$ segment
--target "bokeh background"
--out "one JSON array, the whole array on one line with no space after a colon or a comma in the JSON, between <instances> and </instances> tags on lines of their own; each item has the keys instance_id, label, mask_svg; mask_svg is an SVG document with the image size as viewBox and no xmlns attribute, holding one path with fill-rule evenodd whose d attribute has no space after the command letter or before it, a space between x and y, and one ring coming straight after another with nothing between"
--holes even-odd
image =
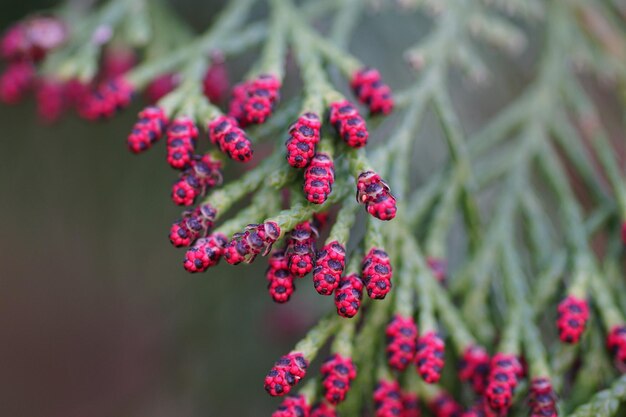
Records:
<instances>
[{"instance_id":1,"label":"bokeh background","mask_svg":"<svg viewBox=\"0 0 626 417\"><path fill-rule=\"evenodd\" d=\"M0 416L58 417L268 416L278 403L263 392L262 379L274 360L290 348L323 311L333 308L332 300L317 296L305 281L300 283L292 302L282 306L274 305L266 293L263 262L236 268L223 265L195 277L182 270L182 252L172 248L167 239L168 227L181 211L169 201L169 189L176 175L166 166L163 145L137 158L125 149L125 138L138 108L131 109L108 123L89 124L71 116L52 126L39 124L32 100L13 107L0 106ZM380 68L392 87L408 86L413 76L401 59L402 51L427 31L429 22L391 9L376 16L366 15L350 40L350 48L365 61ZM497 72L487 87L468 86L461 76L452 76L451 89L466 130L471 131L521 89L531 75L532 50L514 62L486 56L504 70ZM418 139L413 178L417 185L442 162L445 152L437 131L427 119ZM205 27L223 1L184 1L175 1L180 13L199 30ZM51 6L55 2L3 0L0 28L32 11ZM245 72L250 56L228 63L233 80ZM289 79L287 96L297 88L297 79ZM393 119L385 130L393 128Z\"/></svg>"}]
</instances>

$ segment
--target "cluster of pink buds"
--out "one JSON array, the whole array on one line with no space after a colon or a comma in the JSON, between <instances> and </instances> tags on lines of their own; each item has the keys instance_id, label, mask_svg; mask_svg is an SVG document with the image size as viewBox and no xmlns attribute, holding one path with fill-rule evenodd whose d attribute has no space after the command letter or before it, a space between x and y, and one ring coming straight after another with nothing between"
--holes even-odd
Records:
<instances>
[{"instance_id":1,"label":"cluster of pink buds","mask_svg":"<svg viewBox=\"0 0 626 417\"><path fill-rule=\"evenodd\" d=\"M481 398L472 406L461 414L461 417L496 417L497 414L493 413L489 409L485 407L484 400L485 399Z\"/></svg>"},{"instance_id":2,"label":"cluster of pink buds","mask_svg":"<svg viewBox=\"0 0 626 417\"><path fill-rule=\"evenodd\" d=\"M221 162L212 158L210 154L206 154L201 156L193 154L186 169L180 173L179 178L174 184L172 188L172 200L176 205L189 206L193 204L199 196L203 196L207 190L221 184L222 183Z\"/></svg>"},{"instance_id":3,"label":"cluster of pink buds","mask_svg":"<svg viewBox=\"0 0 626 417\"><path fill-rule=\"evenodd\" d=\"M313 280L314 286L317 292L322 295L330 295L335 291L338 286L345 267L345 258L346 252L345 248L340 242L333 241L322 248L317 254L316 265L313 271Z\"/></svg>"},{"instance_id":4,"label":"cluster of pink buds","mask_svg":"<svg viewBox=\"0 0 626 417\"><path fill-rule=\"evenodd\" d=\"M418 338L417 347L415 357L415 361L418 372L426 383L435 383L439 381L444 364L444 357L445 345L443 339L435 332L430 331Z\"/></svg>"},{"instance_id":5,"label":"cluster of pink buds","mask_svg":"<svg viewBox=\"0 0 626 417\"><path fill-rule=\"evenodd\" d=\"M361 103L366 104L369 108L372 114L380 113L384 114L388 114L393 110L394 104L390 87L382 82L382 78L378 70L371 68L363 68L354 73L351 82L351 87Z\"/></svg>"},{"instance_id":6,"label":"cluster of pink buds","mask_svg":"<svg viewBox=\"0 0 626 417\"><path fill-rule=\"evenodd\" d=\"M323 153L317 153L312 159L305 171L304 176L304 183L303 188L306 199L310 202L316 204L323 204L331 193L335 178L334 165L333 159L327 154Z\"/></svg>"},{"instance_id":7,"label":"cluster of pink buds","mask_svg":"<svg viewBox=\"0 0 626 417\"><path fill-rule=\"evenodd\" d=\"M168 117L161 108L154 106L148 106L138 113L138 119L128 137L127 142L129 149L134 153L140 153L147 150L161 138L168 123Z\"/></svg>"},{"instance_id":8,"label":"cluster of pink buds","mask_svg":"<svg viewBox=\"0 0 626 417\"><path fill-rule=\"evenodd\" d=\"M489 409L504 414L508 411L512 404L513 395L519 379L523 374L523 368L516 356L502 353L496 353L491 360L489 377L485 395Z\"/></svg>"},{"instance_id":9,"label":"cluster of pink buds","mask_svg":"<svg viewBox=\"0 0 626 417\"><path fill-rule=\"evenodd\" d=\"M212 55L212 63L206 72L203 79L203 94L213 103L218 103L223 101L226 97L230 83L228 72L224 62L224 57L217 53Z\"/></svg>"},{"instance_id":10,"label":"cluster of pink buds","mask_svg":"<svg viewBox=\"0 0 626 417\"><path fill-rule=\"evenodd\" d=\"M578 343L583 332L584 332L589 315L589 309L586 301L570 295L565 298L558 306L557 326L559 333L560 340L565 343L573 344Z\"/></svg>"},{"instance_id":11,"label":"cluster of pink buds","mask_svg":"<svg viewBox=\"0 0 626 417\"><path fill-rule=\"evenodd\" d=\"M266 376L264 385L267 392L273 396L282 396L288 394L293 386L295 386L306 375L306 371L308 367L308 362L303 355L297 352L293 352L280 358Z\"/></svg>"},{"instance_id":12,"label":"cluster of pink buds","mask_svg":"<svg viewBox=\"0 0 626 417\"><path fill-rule=\"evenodd\" d=\"M94 120L110 118L130 104L134 91L134 87L122 76L115 78L106 80L96 87L94 91L84 97L79 108L79 114L87 120Z\"/></svg>"},{"instance_id":13,"label":"cluster of pink buds","mask_svg":"<svg viewBox=\"0 0 626 417\"><path fill-rule=\"evenodd\" d=\"M52 78L41 78L36 82L35 97L37 104L37 112L41 119L47 122L53 122L61 117L66 107L66 84Z\"/></svg>"},{"instance_id":14,"label":"cluster of pink buds","mask_svg":"<svg viewBox=\"0 0 626 417\"><path fill-rule=\"evenodd\" d=\"M97 78L101 80L112 79L122 76L136 65L137 61L137 56L132 48L122 45L113 45L105 51L102 57L102 62L100 66L100 72Z\"/></svg>"},{"instance_id":15,"label":"cluster of pink buds","mask_svg":"<svg viewBox=\"0 0 626 417\"><path fill-rule=\"evenodd\" d=\"M309 417L337 417L337 413L335 408L324 402L320 402L315 404L311 407L311 411Z\"/></svg>"},{"instance_id":16,"label":"cluster of pink buds","mask_svg":"<svg viewBox=\"0 0 626 417\"><path fill-rule=\"evenodd\" d=\"M329 117L330 121L346 144L351 147L356 148L361 148L366 145L369 135L365 121L353 104L346 100L342 100L331 104Z\"/></svg>"},{"instance_id":17,"label":"cluster of pink buds","mask_svg":"<svg viewBox=\"0 0 626 417\"><path fill-rule=\"evenodd\" d=\"M445 259L436 258L432 257L427 257L427 265L435 278L441 284L445 284L447 273L447 264Z\"/></svg>"},{"instance_id":18,"label":"cluster of pink buds","mask_svg":"<svg viewBox=\"0 0 626 417\"><path fill-rule=\"evenodd\" d=\"M268 282L268 290L271 297L276 303L284 303L288 301L295 290L294 279L288 268L288 261L283 250L278 250L273 252L269 260L269 265L266 272L266 278Z\"/></svg>"},{"instance_id":19,"label":"cluster of pink buds","mask_svg":"<svg viewBox=\"0 0 626 417\"><path fill-rule=\"evenodd\" d=\"M43 104L39 109L46 119L52 119L60 111L59 98L57 86L42 80L36 83L36 75L34 64L42 59L51 51L59 47L66 41L68 32L64 23L55 17L38 16L23 20L8 28L0 40L0 55L8 64L5 70L0 76L0 101L9 104L14 104L20 101L31 88L36 87L38 103L41 99Z\"/></svg>"},{"instance_id":20,"label":"cluster of pink buds","mask_svg":"<svg viewBox=\"0 0 626 417\"><path fill-rule=\"evenodd\" d=\"M351 318L355 316L360 308L363 292L363 282L359 276L353 273L341 278L338 288L335 291L335 304L339 315L346 318Z\"/></svg>"},{"instance_id":21,"label":"cluster of pink buds","mask_svg":"<svg viewBox=\"0 0 626 417\"><path fill-rule=\"evenodd\" d=\"M199 238L204 237L212 228L217 214L214 208L209 204L203 204L193 209L184 211L181 218L172 224L169 235L170 241L175 247L185 247L189 246Z\"/></svg>"},{"instance_id":22,"label":"cluster of pink buds","mask_svg":"<svg viewBox=\"0 0 626 417\"><path fill-rule=\"evenodd\" d=\"M402 404L403 408L400 417L420 417L421 415L420 405L419 398L416 393L406 392L402 392Z\"/></svg>"},{"instance_id":23,"label":"cluster of pink buds","mask_svg":"<svg viewBox=\"0 0 626 417\"><path fill-rule=\"evenodd\" d=\"M179 76L174 73L166 73L162 75L157 77L150 82L147 86L144 92L145 98L149 103L154 104L177 87L179 83Z\"/></svg>"},{"instance_id":24,"label":"cluster of pink buds","mask_svg":"<svg viewBox=\"0 0 626 417\"><path fill-rule=\"evenodd\" d=\"M486 387L489 371L490 357L487 351L480 346L472 345L465 349L459 365L459 377L461 381L469 381L471 384L473 389L477 394L481 395L484 391Z\"/></svg>"},{"instance_id":25,"label":"cluster of pink buds","mask_svg":"<svg viewBox=\"0 0 626 417\"><path fill-rule=\"evenodd\" d=\"M192 157L195 151L199 132L193 120L189 117L185 116L175 118L167 129L167 162L172 168L180 170L185 169L191 162Z\"/></svg>"},{"instance_id":26,"label":"cluster of pink buds","mask_svg":"<svg viewBox=\"0 0 626 417\"><path fill-rule=\"evenodd\" d=\"M274 413L272 413L272 417L309 417L309 406L307 403L306 398L302 395L287 395Z\"/></svg>"},{"instance_id":27,"label":"cluster of pink buds","mask_svg":"<svg viewBox=\"0 0 626 417\"><path fill-rule=\"evenodd\" d=\"M356 377L356 368L351 358L342 356L336 353L327 359L321 367L322 383L325 398L331 404L336 405L343 401L350 388L350 384Z\"/></svg>"},{"instance_id":28,"label":"cluster of pink buds","mask_svg":"<svg viewBox=\"0 0 626 417\"><path fill-rule=\"evenodd\" d=\"M372 248L364 258L362 264L362 278L367 290L368 296L373 299L384 299L391 289L392 268L388 254L382 249L378 248Z\"/></svg>"},{"instance_id":29,"label":"cluster of pink buds","mask_svg":"<svg viewBox=\"0 0 626 417\"><path fill-rule=\"evenodd\" d=\"M359 175L357 183L357 202L366 206L366 209L369 214L381 220L390 220L394 218L397 210L395 197L391 194L389 186L384 182L378 174L372 171L366 171Z\"/></svg>"},{"instance_id":30,"label":"cluster of pink buds","mask_svg":"<svg viewBox=\"0 0 626 417\"><path fill-rule=\"evenodd\" d=\"M430 410L434 417L462 417L463 409L449 394L445 392L440 392L428 405Z\"/></svg>"},{"instance_id":31,"label":"cluster of pink buds","mask_svg":"<svg viewBox=\"0 0 626 417\"><path fill-rule=\"evenodd\" d=\"M225 247L228 241L225 235L218 233L214 233L205 238L199 238L185 254L184 267L187 271L193 273L206 271L209 267L216 266L224 252Z\"/></svg>"},{"instance_id":32,"label":"cluster of pink buds","mask_svg":"<svg viewBox=\"0 0 626 417\"><path fill-rule=\"evenodd\" d=\"M302 278L312 271L315 263L315 243L318 236L317 228L310 221L306 221L299 224L291 231L287 244L286 253L288 260L288 267L292 275L298 278Z\"/></svg>"},{"instance_id":33,"label":"cluster of pink buds","mask_svg":"<svg viewBox=\"0 0 626 417\"><path fill-rule=\"evenodd\" d=\"M221 151L227 155L231 159L240 162L249 162L253 155L253 152L250 140L244 131L240 128L236 119L226 116L219 116L211 121L208 126L209 136L212 143L217 145Z\"/></svg>"},{"instance_id":34,"label":"cluster of pink buds","mask_svg":"<svg viewBox=\"0 0 626 417\"><path fill-rule=\"evenodd\" d=\"M45 57L48 52L55 49L63 44L67 38L68 33L65 24L55 17L40 16L23 20L9 27L0 41L0 53L3 59L11 61L27 60L32 61L38 61Z\"/></svg>"},{"instance_id":35,"label":"cluster of pink buds","mask_svg":"<svg viewBox=\"0 0 626 417\"><path fill-rule=\"evenodd\" d=\"M77 107L79 115L89 120L96 120L110 117L129 104L134 92L134 87L124 78L124 74L136 64L135 52L131 48L109 47L103 50L101 62L97 73L91 81L85 83L77 79L63 80L54 76L37 77L34 65L43 59L51 51L63 45L68 36L68 31L65 24L57 18L48 16L38 16L19 22L8 30L0 42L0 48L3 58L9 61L7 69L0 77L0 100L10 104L18 102L30 89L34 87L38 113L43 121L54 122L72 105Z\"/></svg>"},{"instance_id":36,"label":"cluster of pink buds","mask_svg":"<svg viewBox=\"0 0 626 417\"><path fill-rule=\"evenodd\" d=\"M531 383L529 397L529 403L531 410L530 417L557 417L558 413L556 405L556 397L550 381L548 378L535 378Z\"/></svg>"},{"instance_id":37,"label":"cluster of pink buds","mask_svg":"<svg viewBox=\"0 0 626 417\"><path fill-rule=\"evenodd\" d=\"M373 393L373 397L376 417L392 417L401 415L403 408L402 396L400 387L397 381L380 380L377 384Z\"/></svg>"},{"instance_id":38,"label":"cluster of pink buds","mask_svg":"<svg viewBox=\"0 0 626 417\"><path fill-rule=\"evenodd\" d=\"M387 343L386 352L388 363L391 368L401 371L405 370L414 359L417 342L418 332L416 324L412 317L404 317L396 313L387 326L385 334Z\"/></svg>"},{"instance_id":39,"label":"cluster of pink buds","mask_svg":"<svg viewBox=\"0 0 626 417\"><path fill-rule=\"evenodd\" d=\"M10 104L14 104L20 101L33 84L35 77L35 71L33 65L29 62L24 62L20 61L9 65L5 71L0 76L0 100L5 103Z\"/></svg>"},{"instance_id":40,"label":"cluster of pink buds","mask_svg":"<svg viewBox=\"0 0 626 417\"><path fill-rule=\"evenodd\" d=\"M225 260L230 264L235 265L243 262L250 263L260 254L264 256L269 253L274 243L280 235L280 227L274 222L267 222L260 224L252 224L247 226L243 232L236 233L227 246L224 255Z\"/></svg>"},{"instance_id":41,"label":"cluster of pink buds","mask_svg":"<svg viewBox=\"0 0 626 417\"><path fill-rule=\"evenodd\" d=\"M611 330L607 337L607 347L609 351L613 356L614 361L618 369L623 372L626 370L626 326L614 326Z\"/></svg>"},{"instance_id":42,"label":"cluster of pink buds","mask_svg":"<svg viewBox=\"0 0 626 417\"><path fill-rule=\"evenodd\" d=\"M314 113L308 112L301 115L296 122L291 125L289 129L289 137L285 144L287 152L287 160L290 166L297 168L304 168L310 163L315 153L316 146L320 140L320 136L321 122L319 116Z\"/></svg>"},{"instance_id":43,"label":"cluster of pink buds","mask_svg":"<svg viewBox=\"0 0 626 417\"><path fill-rule=\"evenodd\" d=\"M264 123L271 114L275 105L279 99L279 92L281 85L280 80L271 74L263 74L252 80L246 81L236 85L233 90L233 95L229 109L229 115L237 119L241 126Z\"/></svg>"}]
</instances>

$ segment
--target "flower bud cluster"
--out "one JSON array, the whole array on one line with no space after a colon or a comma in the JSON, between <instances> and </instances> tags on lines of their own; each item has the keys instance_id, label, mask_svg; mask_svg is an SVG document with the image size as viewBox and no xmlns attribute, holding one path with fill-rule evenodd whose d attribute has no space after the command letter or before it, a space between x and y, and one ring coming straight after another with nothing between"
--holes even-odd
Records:
<instances>
[{"instance_id":1,"label":"flower bud cluster","mask_svg":"<svg viewBox=\"0 0 626 417\"><path fill-rule=\"evenodd\" d=\"M621 325L613 327L607 337L606 343L609 351L613 356L614 361L619 370L623 372L626 371L626 326Z\"/></svg>"},{"instance_id":2,"label":"flower bud cluster","mask_svg":"<svg viewBox=\"0 0 626 417\"><path fill-rule=\"evenodd\" d=\"M213 227L215 218L217 213L213 207L209 204L203 204L193 209L185 210L182 214L181 218L172 224L169 235L170 241L175 247L184 247L189 246L199 238L204 237Z\"/></svg>"},{"instance_id":3,"label":"flower bud cluster","mask_svg":"<svg viewBox=\"0 0 626 417\"><path fill-rule=\"evenodd\" d=\"M351 318L355 316L360 308L363 292L363 282L359 276L353 273L341 278L338 287L335 291L335 305L337 309L337 313L341 316L347 318Z\"/></svg>"},{"instance_id":4,"label":"flower bud cluster","mask_svg":"<svg viewBox=\"0 0 626 417\"><path fill-rule=\"evenodd\" d=\"M463 409L448 393L444 392L440 392L428 405L430 410L434 417L460 417L463 411Z\"/></svg>"},{"instance_id":5,"label":"flower bud cluster","mask_svg":"<svg viewBox=\"0 0 626 417\"><path fill-rule=\"evenodd\" d=\"M185 206L189 206L194 204L199 196L203 196L208 190L222 183L222 175L221 171L222 165L220 161L213 158L209 153L203 156L193 155L184 171L180 173L179 178L174 184L172 188L172 199L175 204Z\"/></svg>"},{"instance_id":6,"label":"flower bud cluster","mask_svg":"<svg viewBox=\"0 0 626 417\"><path fill-rule=\"evenodd\" d=\"M168 118L164 111L159 107L155 106L145 107L139 114L137 121L133 127L131 132L127 140L129 150L134 153L140 153L147 150L160 139L163 134L168 123Z\"/></svg>"},{"instance_id":7,"label":"flower bud cluster","mask_svg":"<svg viewBox=\"0 0 626 417\"><path fill-rule=\"evenodd\" d=\"M377 69L371 68L362 68L353 75L351 82L351 86L354 92L362 103L368 106L372 114L380 113L384 114L388 114L393 110L394 104L390 87L383 83L381 75Z\"/></svg>"},{"instance_id":8,"label":"flower bud cluster","mask_svg":"<svg viewBox=\"0 0 626 417\"><path fill-rule=\"evenodd\" d=\"M392 269L389 257L387 253L382 249L373 247L365 256L362 263L362 278L366 288L368 296L373 299L384 299L391 289L392 285L391 281L392 275Z\"/></svg>"},{"instance_id":9,"label":"flower bud cluster","mask_svg":"<svg viewBox=\"0 0 626 417\"><path fill-rule=\"evenodd\" d=\"M287 395L274 413L272 413L272 417L309 417L309 406L307 403L306 398L302 395Z\"/></svg>"},{"instance_id":10,"label":"flower bud cluster","mask_svg":"<svg viewBox=\"0 0 626 417\"><path fill-rule=\"evenodd\" d=\"M401 415L403 408L402 394L401 391L400 386L397 381L379 380L374 390L373 395L375 414L376 417L392 417Z\"/></svg>"},{"instance_id":11,"label":"flower bud cluster","mask_svg":"<svg viewBox=\"0 0 626 417\"><path fill-rule=\"evenodd\" d=\"M291 391L292 387L298 384L305 375L309 364L302 354L298 352L293 352L282 357L275 363L274 367L270 370L265 379L265 389L271 396L282 396L287 394Z\"/></svg>"},{"instance_id":12,"label":"flower bud cluster","mask_svg":"<svg viewBox=\"0 0 626 417\"><path fill-rule=\"evenodd\" d=\"M302 278L312 271L315 263L315 243L318 236L318 232L316 227L310 221L306 221L297 225L291 232L287 243L287 247L285 252L288 259L288 267L291 274L297 278Z\"/></svg>"},{"instance_id":13,"label":"flower bud cluster","mask_svg":"<svg viewBox=\"0 0 626 417\"><path fill-rule=\"evenodd\" d=\"M236 119L226 116L219 116L211 121L208 126L209 136L212 143L217 145L221 151L227 155L231 159L238 162L249 162L253 155L253 152L250 140L244 131L240 128Z\"/></svg>"},{"instance_id":14,"label":"flower bud cluster","mask_svg":"<svg viewBox=\"0 0 626 417\"><path fill-rule=\"evenodd\" d=\"M185 116L175 118L168 127L166 134L167 138L167 162L173 168L179 170L185 169L190 163L196 148L199 132L192 118Z\"/></svg>"},{"instance_id":15,"label":"flower bud cluster","mask_svg":"<svg viewBox=\"0 0 626 417\"><path fill-rule=\"evenodd\" d=\"M317 153L312 159L305 171L304 176L304 183L303 188L306 199L310 202L316 204L321 204L325 202L330 195L335 181L334 163L332 157L324 153Z\"/></svg>"},{"instance_id":16,"label":"flower bud cluster","mask_svg":"<svg viewBox=\"0 0 626 417\"><path fill-rule=\"evenodd\" d=\"M331 404L336 405L344 400L350 388L350 384L357 377L356 368L351 358L342 356L336 353L326 359L320 370L322 377L322 385L325 399Z\"/></svg>"},{"instance_id":17,"label":"flower bud cluster","mask_svg":"<svg viewBox=\"0 0 626 417\"><path fill-rule=\"evenodd\" d=\"M295 168L304 168L310 163L315 154L316 147L320 140L321 121L318 115L310 112L306 112L299 117L296 122L291 125L289 129L289 137L285 144L287 152L287 161L289 165Z\"/></svg>"},{"instance_id":18,"label":"flower bud cluster","mask_svg":"<svg viewBox=\"0 0 626 417\"><path fill-rule=\"evenodd\" d=\"M432 384L439 381L444 364L444 355L445 347L443 339L435 332L431 331L426 333L419 337L416 350L415 361L417 371L426 383Z\"/></svg>"},{"instance_id":19,"label":"flower bud cluster","mask_svg":"<svg viewBox=\"0 0 626 417\"><path fill-rule=\"evenodd\" d=\"M475 345L471 345L464 350L460 363L459 370L459 379L462 381L469 381L476 394L481 395L485 390L489 373L490 357L487 351L480 346Z\"/></svg>"},{"instance_id":20,"label":"flower bud cluster","mask_svg":"<svg viewBox=\"0 0 626 417\"><path fill-rule=\"evenodd\" d=\"M322 248L316 255L316 264L313 270L313 281L316 291L321 295L330 295L338 288L345 266L345 261L346 249L340 242L333 241Z\"/></svg>"},{"instance_id":21,"label":"flower bud cluster","mask_svg":"<svg viewBox=\"0 0 626 417\"><path fill-rule=\"evenodd\" d=\"M236 265L243 262L248 263L252 262L259 254L266 256L270 251L274 243L280 235L280 227L274 222L268 222L260 224L251 224L247 226L243 232L235 234L226 247L224 257L227 262L232 265Z\"/></svg>"},{"instance_id":22,"label":"flower bud cluster","mask_svg":"<svg viewBox=\"0 0 626 417\"><path fill-rule=\"evenodd\" d=\"M578 342L585 329L589 314L589 309L586 301L570 295L561 302L558 307L557 327L559 332L560 339L565 343L574 344Z\"/></svg>"},{"instance_id":23,"label":"flower bud cluster","mask_svg":"<svg viewBox=\"0 0 626 417\"><path fill-rule=\"evenodd\" d=\"M359 114L358 110L353 104L346 100L331 103L330 110L330 122L335 128L339 135L348 146L355 148L362 148L367 144L369 133L364 118Z\"/></svg>"},{"instance_id":24,"label":"flower bud cluster","mask_svg":"<svg viewBox=\"0 0 626 417\"><path fill-rule=\"evenodd\" d=\"M496 353L492 358L490 366L490 370L487 387L485 391L488 407L492 410L501 413L506 413L512 405L513 396L519 380L523 375L523 368L516 356L503 353Z\"/></svg>"},{"instance_id":25,"label":"flower bud cluster","mask_svg":"<svg viewBox=\"0 0 626 417\"><path fill-rule=\"evenodd\" d=\"M416 352L418 332L416 324L412 317L404 317L396 313L387 326L385 331L387 344L386 349L387 360L390 367L399 371L403 371L412 363Z\"/></svg>"},{"instance_id":26,"label":"flower bud cluster","mask_svg":"<svg viewBox=\"0 0 626 417\"><path fill-rule=\"evenodd\" d=\"M529 397L529 405L531 409L530 417L558 417L558 412L556 404L556 396L549 378L534 378L531 383Z\"/></svg>"},{"instance_id":27,"label":"flower bud cluster","mask_svg":"<svg viewBox=\"0 0 626 417\"><path fill-rule=\"evenodd\" d=\"M260 124L265 122L270 116L276 104L280 97L279 92L281 85L280 79L270 74L263 74L254 79L237 84L233 89L232 98L229 109L229 115L237 120L244 127L251 124Z\"/></svg>"},{"instance_id":28,"label":"flower bud cluster","mask_svg":"<svg viewBox=\"0 0 626 417\"><path fill-rule=\"evenodd\" d=\"M390 220L394 218L397 210L395 197L391 194L389 186L384 182L378 174L372 171L367 171L360 174L357 181L357 200L360 204L364 204L368 213L373 216L381 220Z\"/></svg>"},{"instance_id":29,"label":"flower bud cluster","mask_svg":"<svg viewBox=\"0 0 626 417\"><path fill-rule=\"evenodd\" d=\"M266 278L268 282L268 290L271 297L276 303L284 303L288 301L295 290L294 277L291 273L288 266L288 259L283 250L275 250L269 258L269 265L266 272Z\"/></svg>"}]
</instances>

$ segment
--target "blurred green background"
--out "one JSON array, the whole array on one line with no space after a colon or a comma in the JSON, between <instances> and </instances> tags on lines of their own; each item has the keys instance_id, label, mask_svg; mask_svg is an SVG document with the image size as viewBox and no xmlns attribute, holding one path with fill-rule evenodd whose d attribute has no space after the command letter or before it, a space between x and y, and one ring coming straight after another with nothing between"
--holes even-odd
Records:
<instances>
[{"instance_id":1,"label":"blurred green background","mask_svg":"<svg viewBox=\"0 0 626 417\"><path fill-rule=\"evenodd\" d=\"M195 277L182 270L182 252L172 248L167 239L168 227L181 211L169 201L169 188L176 175L165 165L165 151L162 145L137 158L125 149L125 140L138 106L107 123L88 124L72 116L50 127L38 123L32 99L14 107L0 106L0 146L0 334L0 415L37 417L188 416L268 416L278 403L263 392L262 379L274 360L287 351L323 311L333 308L331 299L316 296L308 280L300 282L292 302L282 306L274 305L265 291L264 263L235 268L223 265ZM366 16L353 36L350 48L367 62L379 67L393 88L407 85L413 77L401 58L403 49L414 43L427 28L424 22L392 9L377 17ZM519 83L500 75L488 89L461 92L462 81L456 80L451 85L468 129L498 108L504 97L512 95ZM427 122L414 169L416 182L441 162L445 146ZM209 23L220 2L176 1L178 10L199 29ZM29 13L54 3L41 1L4 1L1 28ZM234 79L246 70L246 59L229 63ZM489 94L489 102L476 101L477 94Z\"/></svg>"}]
</instances>

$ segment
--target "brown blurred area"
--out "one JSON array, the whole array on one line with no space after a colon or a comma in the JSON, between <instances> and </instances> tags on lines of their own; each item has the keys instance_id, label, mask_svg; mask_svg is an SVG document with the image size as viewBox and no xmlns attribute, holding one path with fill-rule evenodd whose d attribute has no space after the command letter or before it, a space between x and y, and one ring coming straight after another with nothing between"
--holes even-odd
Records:
<instances>
[{"instance_id":1,"label":"brown blurred area","mask_svg":"<svg viewBox=\"0 0 626 417\"><path fill-rule=\"evenodd\" d=\"M274 306L266 292L263 263L235 269L223 265L199 276L191 276L182 269L182 252L171 247L167 237L170 224L182 211L170 202L169 192L176 175L166 164L163 145L138 158L126 150L125 139L140 104L110 122L90 124L71 116L54 125L42 125L37 119L33 99L14 107L0 106L0 318L0 416L58 417L175 416L268 416L278 404L263 391L263 377L276 358L289 349L332 301L315 299L312 287L303 284L290 306ZM176 5L199 29L211 19L216 10L213 3L186 1ZM30 12L50 6L54 2L5 2L7 13L0 16L0 29ZM235 62L232 70L240 75L246 68Z\"/></svg>"}]
</instances>

